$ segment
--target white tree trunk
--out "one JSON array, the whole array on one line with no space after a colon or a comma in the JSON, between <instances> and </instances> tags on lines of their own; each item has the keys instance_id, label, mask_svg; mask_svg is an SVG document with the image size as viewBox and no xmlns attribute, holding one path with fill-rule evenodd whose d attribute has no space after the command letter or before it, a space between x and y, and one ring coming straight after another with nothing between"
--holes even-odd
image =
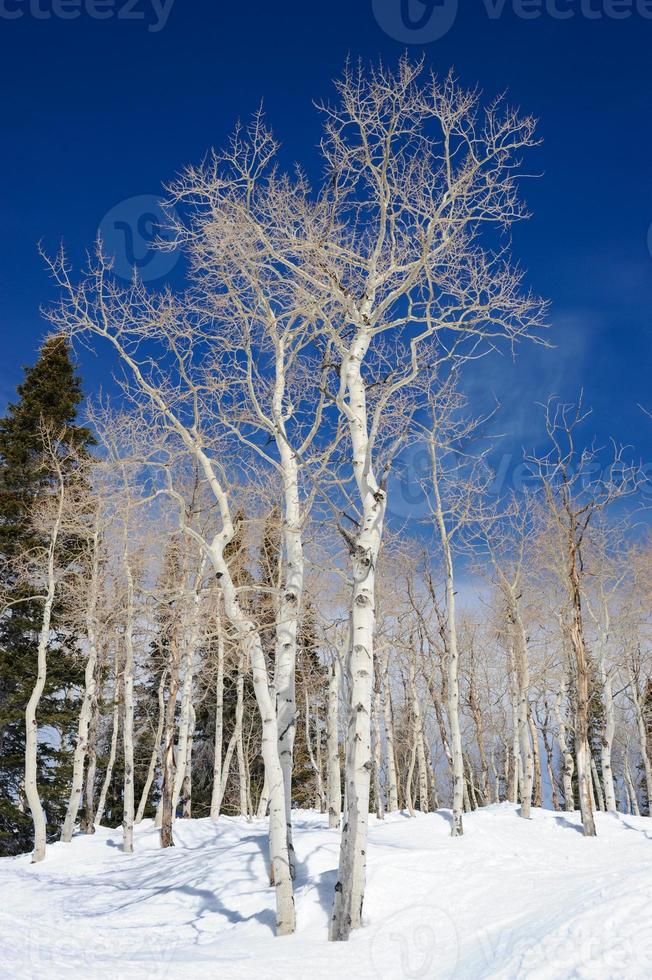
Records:
<instances>
[{"instance_id":1,"label":"white tree trunk","mask_svg":"<svg viewBox=\"0 0 652 980\"><path fill-rule=\"evenodd\" d=\"M520 814L524 819L529 819L531 815L531 807L534 778L534 765L533 752L529 724L529 661L527 649L527 641L523 624L514 599L511 612L515 633L515 640L514 644L516 668L517 708L517 714L519 741L523 778L521 790L521 803Z\"/></svg>"},{"instance_id":2,"label":"white tree trunk","mask_svg":"<svg viewBox=\"0 0 652 980\"><path fill-rule=\"evenodd\" d=\"M328 692L327 753L328 808L329 820L329 826L332 830L340 826L342 802L340 758L339 745L339 725L338 718L340 674L340 663L339 654L334 652L330 666Z\"/></svg>"},{"instance_id":3,"label":"white tree trunk","mask_svg":"<svg viewBox=\"0 0 652 980\"><path fill-rule=\"evenodd\" d=\"M306 684L304 686L305 718L305 739L310 763L315 773L317 792L317 803L321 813L325 811L325 798L321 768L318 759L312 746L310 715L310 699ZM316 746L318 747L321 740L321 731L319 725L319 720L315 716Z\"/></svg>"},{"instance_id":4,"label":"white tree trunk","mask_svg":"<svg viewBox=\"0 0 652 980\"><path fill-rule=\"evenodd\" d=\"M79 716L77 736L73 759L72 787L60 841L67 843L71 841L82 797L84 773L88 744L88 738L96 689L97 644L96 615L99 586L99 531L96 525L92 540L92 556L88 598L86 609L86 636L88 644L88 656L85 671L85 689Z\"/></svg>"},{"instance_id":5,"label":"white tree trunk","mask_svg":"<svg viewBox=\"0 0 652 980\"><path fill-rule=\"evenodd\" d=\"M376 806L376 815L379 820L384 819L385 810L381 784L382 756L381 733L380 717L381 713L381 687L380 672L376 663L374 674L374 692L372 716L373 720L373 755L374 777L374 791Z\"/></svg>"},{"instance_id":6,"label":"white tree trunk","mask_svg":"<svg viewBox=\"0 0 652 980\"><path fill-rule=\"evenodd\" d=\"M192 756L194 732L196 719L196 713L193 705L191 703L190 710L190 718L189 731L186 746L186 755L184 769L184 778L182 786L182 816L187 819L191 818L192 814L191 810L192 802Z\"/></svg>"},{"instance_id":7,"label":"white tree trunk","mask_svg":"<svg viewBox=\"0 0 652 980\"><path fill-rule=\"evenodd\" d=\"M607 812L617 813L615 789L613 774L612 757L613 744L615 732L615 716L612 680L611 674L602 667L602 678L605 716L605 724L603 736L601 743L601 765L604 787L605 805Z\"/></svg>"},{"instance_id":8,"label":"white tree trunk","mask_svg":"<svg viewBox=\"0 0 652 980\"><path fill-rule=\"evenodd\" d=\"M624 754L624 779L625 783L631 803L633 815L640 816L640 809L638 803L637 793L633 784L629 762L629 745L627 745Z\"/></svg>"},{"instance_id":9,"label":"white tree trunk","mask_svg":"<svg viewBox=\"0 0 652 980\"><path fill-rule=\"evenodd\" d=\"M383 689L383 708L387 771L388 812L395 812L399 809L398 796L398 784L396 762L392 705L389 670L389 651L385 651L382 667Z\"/></svg>"},{"instance_id":10,"label":"white tree trunk","mask_svg":"<svg viewBox=\"0 0 652 980\"><path fill-rule=\"evenodd\" d=\"M46 588L41 625L39 631L37 647L37 677L25 711L26 740L25 745L25 770L24 787L25 795L32 817L34 833L34 848L32 856L32 863L43 861L46 853L46 817L41 802L37 783L38 761L38 727L36 713L45 686L47 675L47 653L50 635L51 619L56 590L55 557L59 533L61 528L64 498L64 485L62 473L59 468L58 504L57 510L49 538L47 557Z\"/></svg>"},{"instance_id":11,"label":"white tree trunk","mask_svg":"<svg viewBox=\"0 0 652 980\"><path fill-rule=\"evenodd\" d=\"M237 696L235 714L234 729L238 769L239 791L239 811L241 816L249 817L247 790L248 781L245 760L243 734L244 697L244 686L245 672L244 655L240 653L238 661L238 666L236 688Z\"/></svg>"},{"instance_id":12,"label":"white tree trunk","mask_svg":"<svg viewBox=\"0 0 652 980\"><path fill-rule=\"evenodd\" d=\"M413 705L413 737L416 753L418 777L420 811L424 813L429 812L427 769L423 738L423 723L416 682L416 667L412 665L410 673L410 686Z\"/></svg>"},{"instance_id":13,"label":"white tree trunk","mask_svg":"<svg viewBox=\"0 0 652 980\"><path fill-rule=\"evenodd\" d=\"M329 935L331 940L348 940L351 930L361 927L365 884L371 765L371 707L374 667L375 581L386 507L386 493L376 482L369 456L371 448L367 423L366 391L360 367L372 336L366 329L360 329L342 365L341 378L349 399L340 403L348 419L353 455L353 470L359 494L362 517L360 528L351 543L351 565L353 582L350 611L350 640L347 666L350 686L350 697L345 774L346 792L346 811L341 842L338 873Z\"/></svg>"},{"instance_id":14,"label":"white tree trunk","mask_svg":"<svg viewBox=\"0 0 652 980\"><path fill-rule=\"evenodd\" d=\"M566 732L566 724L564 714L564 703L567 693L567 682L565 677L560 685L560 691L555 700L555 715L558 727L558 740L563 762L562 774L564 797L564 809L568 812L575 811L574 796L572 781L574 770L574 760L569 748Z\"/></svg>"},{"instance_id":15,"label":"white tree trunk","mask_svg":"<svg viewBox=\"0 0 652 980\"><path fill-rule=\"evenodd\" d=\"M123 677L123 707L124 711L123 726L124 778L123 804L124 808L123 825L123 852L133 853L134 795L134 750L133 733L134 711L134 651L133 642L134 620L134 581L127 549L126 539L124 556L127 587L124 634L125 654Z\"/></svg>"},{"instance_id":16,"label":"white tree trunk","mask_svg":"<svg viewBox=\"0 0 652 980\"><path fill-rule=\"evenodd\" d=\"M591 755L591 772L593 780L594 794L594 799L597 800L597 809L604 812L605 808L604 798L601 784L594 758Z\"/></svg>"},{"instance_id":17,"label":"white tree trunk","mask_svg":"<svg viewBox=\"0 0 652 980\"><path fill-rule=\"evenodd\" d=\"M221 618L218 614L216 626L217 634L217 668L216 691L215 726L214 753L213 782L210 815L212 820L218 820L223 796L222 777L222 755L224 720L223 714L224 696L224 639Z\"/></svg>"},{"instance_id":18,"label":"white tree trunk","mask_svg":"<svg viewBox=\"0 0 652 980\"><path fill-rule=\"evenodd\" d=\"M108 791L111 782L117 751L117 743L119 731L121 698L120 694L121 686L121 677L119 659L116 651L116 672L110 748L106 771L95 816L95 824L99 826L103 817Z\"/></svg>"},{"instance_id":19,"label":"white tree trunk","mask_svg":"<svg viewBox=\"0 0 652 980\"><path fill-rule=\"evenodd\" d=\"M638 690L637 680L633 671L630 665L629 672L631 698L634 706L639 738L639 748L644 768L649 815L652 815L652 764L648 754L646 724L640 697Z\"/></svg>"},{"instance_id":20,"label":"white tree trunk","mask_svg":"<svg viewBox=\"0 0 652 980\"><path fill-rule=\"evenodd\" d=\"M284 388L282 357L277 358L277 387L275 403L276 439L280 458L284 497L283 541L285 554L284 579L277 611L275 653L275 684L278 733L278 752L283 775L287 845L291 877L295 878L295 855L292 838L292 779L294 744L296 733L296 700L295 685L298 624L302 601L304 577L304 561L301 530L302 518L299 496L297 459L287 440L283 423L282 392Z\"/></svg>"},{"instance_id":21,"label":"white tree trunk","mask_svg":"<svg viewBox=\"0 0 652 980\"><path fill-rule=\"evenodd\" d=\"M189 756L188 745L194 711L192 702L194 673L194 664L200 633L201 590L207 563L206 555L202 555L194 586L192 603L183 633L183 639L185 647L185 668L179 724L179 733L177 755L178 760L175 775L172 812L175 818L186 774L187 760Z\"/></svg>"},{"instance_id":22,"label":"white tree trunk","mask_svg":"<svg viewBox=\"0 0 652 980\"><path fill-rule=\"evenodd\" d=\"M180 711L176 757L177 761L175 770L172 806L173 821L176 815L182 791L183 784L186 773L186 763L188 752L188 745L193 707L192 702L192 697L194 674L194 659L195 649L194 644L188 642L185 658L185 668Z\"/></svg>"},{"instance_id":23,"label":"white tree trunk","mask_svg":"<svg viewBox=\"0 0 652 980\"><path fill-rule=\"evenodd\" d=\"M154 743L150 759L147 776L144 784L135 819L135 824L141 824L155 774L157 765L161 760L161 746L165 716L165 700L164 695L168 672L166 667L161 674L158 689L158 714L157 727L154 738Z\"/></svg>"},{"instance_id":24,"label":"white tree trunk","mask_svg":"<svg viewBox=\"0 0 652 980\"><path fill-rule=\"evenodd\" d=\"M276 707L272 699L264 654L260 638L252 623L244 616L237 598L237 593L224 556L224 549L232 538L234 531L225 495L214 474L209 462L201 456L219 504L223 522L223 531L216 535L208 552L223 590L225 612L229 621L236 630L245 655L251 664L253 685L262 723L262 752L270 796L270 859L276 895L276 935L292 934L295 928L295 913L292 881L288 851L283 772L279 758Z\"/></svg>"}]
</instances>

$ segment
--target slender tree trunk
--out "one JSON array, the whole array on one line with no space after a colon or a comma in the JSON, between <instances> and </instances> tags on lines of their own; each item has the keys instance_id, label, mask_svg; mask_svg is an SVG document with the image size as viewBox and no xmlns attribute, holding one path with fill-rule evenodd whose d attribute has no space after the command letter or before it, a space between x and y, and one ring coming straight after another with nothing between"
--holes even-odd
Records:
<instances>
[{"instance_id":1,"label":"slender tree trunk","mask_svg":"<svg viewBox=\"0 0 652 980\"><path fill-rule=\"evenodd\" d=\"M648 751L648 746L646 726L646 721L641 703L636 676L630 665L629 670L631 697L634 706L639 738L639 747L643 764L645 777L647 798L648 802L648 815L652 815L652 765Z\"/></svg>"},{"instance_id":2,"label":"slender tree trunk","mask_svg":"<svg viewBox=\"0 0 652 980\"><path fill-rule=\"evenodd\" d=\"M158 712L157 727L154 738L154 742L147 774L135 819L135 824L141 824L149 795L154 778L157 764L161 759L161 746L165 716L165 687L169 670L165 668L161 675L158 688Z\"/></svg>"},{"instance_id":3,"label":"slender tree trunk","mask_svg":"<svg viewBox=\"0 0 652 980\"><path fill-rule=\"evenodd\" d=\"M193 709L192 702L192 696L194 676L194 659L196 648L193 639L186 637L186 649L181 701L177 750L177 762L175 772L172 809L174 819L177 811L182 790L188 753L188 742L190 735L191 718Z\"/></svg>"},{"instance_id":4,"label":"slender tree trunk","mask_svg":"<svg viewBox=\"0 0 652 980\"><path fill-rule=\"evenodd\" d=\"M624 756L624 780L631 802L633 815L640 816L640 811L636 791L633 784L629 762L629 746L626 746Z\"/></svg>"},{"instance_id":5,"label":"slender tree trunk","mask_svg":"<svg viewBox=\"0 0 652 980\"><path fill-rule=\"evenodd\" d=\"M571 641L575 657L576 675L576 703L575 750L579 799L584 836L597 836L591 800L591 757L589 745L589 668L584 637L581 603L581 593L578 566L577 550L572 541L569 545L569 579L572 607L572 618L570 630Z\"/></svg>"},{"instance_id":6,"label":"slender tree trunk","mask_svg":"<svg viewBox=\"0 0 652 980\"><path fill-rule=\"evenodd\" d=\"M559 801L557 782L554 771L552 741L550 737L549 726L549 711L546 704L546 713L541 728L542 737L545 751L547 776L549 784L551 788L551 800L554 810L558 811L561 809Z\"/></svg>"},{"instance_id":7,"label":"slender tree trunk","mask_svg":"<svg viewBox=\"0 0 652 980\"><path fill-rule=\"evenodd\" d=\"M515 597L510 594L510 616L514 632L514 653L516 684L518 736L522 769L520 816L529 820L531 814L531 808L534 779L534 760L529 721L529 662L525 629L520 615Z\"/></svg>"},{"instance_id":8,"label":"slender tree trunk","mask_svg":"<svg viewBox=\"0 0 652 980\"><path fill-rule=\"evenodd\" d=\"M398 786L395 745L392 703L389 669L389 651L386 651L383 658L382 669L383 699L383 714L385 738L387 771L388 812L395 812L399 809L398 792Z\"/></svg>"},{"instance_id":9,"label":"slender tree trunk","mask_svg":"<svg viewBox=\"0 0 652 980\"><path fill-rule=\"evenodd\" d=\"M25 747L25 796L32 816L34 835L33 864L42 861L46 853L46 817L40 798L37 781L38 727L36 716L37 709L45 686L47 673L47 651L49 640L52 609L55 596L55 575L54 564L55 550L61 518L61 502L55 528L51 534L48 558L47 577L47 591L45 597L37 650L37 677L25 711L26 738ZM60 499L64 495L61 489Z\"/></svg>"},{"instance_id":10,"label":"slender tree trunk","mask_svg":"<svg viewBox=\"0 0 652 980\"><path fill-rule=\"evenodd\" d=\"M511 766L509 771L508 800L514 804L518 803L520 785L519 784L519 764L521 759L520 744L519 693L518 689L516 659L513 643L510 648L510 697L512 720Z\"/></svg>"},{"instance_id":11,"label":"slender tree trunk","mask_svg":"<svg viewBox=\"0 0 652 980\"><path fill-rule=\"evenodd\" d=\"M531 708L528 705L528 722L531 739L533 755L534 774L533 803L535 807L542 807L542 771L537 729L532 714Z\"/></svg>"},{"instance_id":12,"label":"slender tree trunk","mask_svg":"<svg viewBox=\"0 0 652 980\"><path fill-rule=\"evenodd\" d=\"M350 688L345 772L346 792L346 811L341 840L339 863L330 929L330 940L348 940L351 930L361 927L365 885L371 766L371 710L374 666L375 584L386 506L386 494L376 481L368 454L371 448L367 424L366 392L360 368L372 335L365 329L361 329L342 365L341 372L348 395L346 408L353 453L353 470L359 494L362 518L358 533L350 542L353 586L350 609L350 640L347 666Z\"/></svg>"},{"instance_id":13,"label":"slender tree trunk","mask_svg":"<svg viewBox=\"0 0 652 980\"><path fill-rule=\"evenodd\" d=\"M559 693L555 701L555 712L558 728L558 740L563 762L562 772L564 799L564 808L566 812L573 812L575 808L573 786L574 760L569 748L566 732L566 724L564 716L564 704L567 693L567 681L565 677L561 684Z\"/></svg>"},{"instance_id":14,"label":"slender tree trunk","mask_svg":"<svg viewBox=\"0 0 652 980\"><path fill-rule=\"evenodd\" d=\"M292 777L297 708L295 686L298 625L302 602L304 574L304 562L301 531L302 516L299 498L297 459L289 444L284 430L282 398L284 383L281 354L277 359L277 383L275 405L275 417L277 425L277 447L279 452L284 490L284 509L283 538L285 555L284 576L276 622L275 683L278 732L278 752L283 775L287 848L291 878L295 878L295 855L292 837Z\"/></svg>"},{"instance_id":15,"label":"slender tree trunk","mask_svg":"<svg viewBox=\"0 0 652 980\"><path fill-rule=\"evenodd\" d=\"M591 762L590 762L594 788L594 798L597 799L597 808L604 813L605 807L604 798L601 784L594 758L591 755Z\"/></svg>"},{"instance_id":16,"label":"slender tree trunk","mask_svg":"<svg viewBox=\"0 0 652 980\"><path fill-rule=\"evenodd\" d=\"M262 737L261 746L270 797L269 817L271 874L276 892L276 930L278 936L295 932L295 912L291 872L288 851L283 769L279 757L276 706L272 697L265 658L260 636L250 621L243 615L224 554L224 549L233 536L233 526L224 493L218 483L208 461L202 456L202 460L218 500L224 527L215 537L208 552L223 590L225 612L229 621L238 633L238 640L244 656L251 663L253 686L262 723Z\"/></svg>"},{"instance_id":17,"label":"slender tree trunk","mask_svg":"<svg viewBox=\"0 0 652 980\"><path fill-rule=\"evenodd\" d=\"M224 639L221 616L218 616L216 625L217 637L217 667L214 754L213 781L210 816L214 820L218 820L223 796L222 781L222 773L223 769L222 760L224 717L223 711L224 699Z\"/></svg>"},{"instance_id":18,"label":"slender tree trunk","mask_svg":"<svg viewBox=\"0 0 652 980\"><path fill-rule=\"evenodd\" d=\"M165 709L162 764L162 794L157 813L156 824L160 829L160 838L161 848L174 847L173 831L174 809L173 805L175 774L175 731L176 707L180 683L178 637L175 629L170 639L170 655L168 696Z\"/></svg>"},{"instance_id":19,"label":"slender tree trunk","mask_svg":"<svg viewBox=\"0 0 652 980\"><path fill-rule=\"evenodd\" d=\"M98 691L98 681L100 674L100 664L99 657L96 666L96 681L94 695L91 704L91 717L89 727L87 745L84 796L84 805L81 823L81 829L83 833L89 835L95 833L95 786L97 766L97 743L100 715Z\"/></svg>"},{"instance_id":20,"label":"slender tree trunk","mask_svg":"<svg viewBox=\"0 0 652 980\"><path fill-rule=\"evenodd\" d=\"M247 818L249 815L247 795L248 781L245 762L243 731L245 666L244 657L241 652L238 661L238 666L236 686L236 705L234 729L235 733L239 788L239 809L240 815Z\"/></svg>"},{"instance_id":21,"label":"slender tree trunk","mask_svg":"<svg viewBox=\"0 0 652 980\"><path fill-rule=\"evenodd\" d=\"M488 797L488 766L485 746L483 721L481 707L476 688L475 672L472 668L469 682L468 701L476 732L476 740L478 748L478 753L480 761L480 792L483 804L487 803Z\"/></svg>"},{"instance_id":22,"label":"slender tree trunk","mask_svg":"<svg viewBox=\"0 0 652 980\"><path fill-rule=\"evenodd\" d=\"M613 742L615 733L615 716L613 696L612 677L602 662L601 669L605 718L605 724L601 744L601 765L604 788L606 810L613 813L617 812L615 789L613 774L612 757Z\"/></svg>"},{"instance_id":23,"label":"slender tree trunk","mask_svg":"<svg viewBox=\"0 0 652 980\"><path fill-rule=\"evenodd\" d=\"M62 472L52 453L58 475L57 504L56 515L50 532L47 555L46 582L42 619L37 642L37 677L25 711L25 724L26 730L24 792L32 817L34 833L34 848L31 861L36 864L45 858L47 831L45 814L40 798L37 781L38 765L38 727L36 715L39 703L44 690L47 676L47 653L50 636L51 619L56 590L55 559L57 544L62 522L64 499L64 482Z\"/></svg>"},{"instance_id":24,"label":"slender tree trunk","mask_svg":"<svg viewBox=\"0 0 652 980\"><path fill-rule=\"evenodd\" d=\"M61 841L66 843L71 841L82 797L84 774L93 706L95 700L97 651L96 628L96 615L99 585L99 531L96 523L91 546L91 569L88 600L86 606L86 633L88 644L88 655L85 671L85 689L79 716L77 736L73 759L72 787L61 836Z\"/></svg>"},{"instance_id":25,"label":"slender tree trunk","mask_svg":"<svg viewBox=\"0 0 652 980\"><path fill-rule=\"evenodd\" d=\"M453 777L453 761L443 712L441 696L435 685L434 677L427 678L428 689L433 703L436 719L445 756L447 761L450 777L452 783Z\"/></svg>"},{"instance_id":26,"label":"slender tree trunk","mask_svg":"<svg viewBox=\"0 0 652 980\"><path fill-rule=\"evenodd\" d=\"M116 671L110 749L106 772L101 791L95 818L96 827L100 825L103 817L108 791L111 781L117 753L117 744L120 722L122 675L119 655L116 650Z\"/></svg>"},{"instance_id":27,"label":"slender tree trunk","mask_svg":"<svg viewBox=\"0 0 652 980\"><path fill-rule=\"evenodd\" d=\"M381 786L382 754L380 718L381 710L381 692L380 675L377 662L374 671L374 691L372 716L373 720L373 756L374 778L374 792L376 807L376 815L379 820L384 819L385 811Z\"/></svg>"},{"instance_id":28,"label":"slender tree trunk","mask_svg":"<svg viewBox=\"0 0 652 980\"><path fill-rule=\"evenodd\" d=\"M435 507L435 516L444 555L446 586L446 598L448 671L447 682L448 708L451 750L453 769L452 773L453 785L453 816L451 836L462 836L463 830L464 788L465 784L463 755L459 711L459 663L453 557L449 533L446 526L439 485L438 460L435 444L431 442L429 446Z\"/></svg>"},{"instance_id":29,"label":"slender tree trunk","mask_svg":"<svg viewBox=\"0 0 652 980\"><path fill-rule=\"evenodd\" d=\"M193 705L191 703L190 710L190 719L188 736L186 746L186 756L184 768L184 777L182 787L182 817L190 819L192 815L192 755L194 731L196 719L196 713Z\"/></svg>"},{"instance_id":30,"label":"slender tree trunk","mask_svg":"<svg viewBox=\"0 0 652 980\"><path fill-rule=\"evenodd\" d=\"M123 729L124 777L123 804L124 808L123 825L123 852L133 853L134 795L134 749L133 732L134 710L134 654L133 641L134 619L134 587L133 576L127 549L127 539L125 539L125 547L124 558L127 587L124 639L125 643L125 656L123 678L123 706L124 710Z\"/></svg>"},{"instance_id":31,"label":"slender tree trunk","mask_svg":"<svg viewBox=\"0 0 652 980\"><path fill-rule=\"evenodd\" d=\"M312 768L315 773L317 790L317 800L320 811L324 813L325 805L324 791L321 770L312 747L310 716L310 697L307 689L307 685L304 684L305 724L305 739L310 763ZM317 718L316 720L316 740L318 745L321 738L321 734Z\"/></svg>"},{"instance_id":32,"label":"slender tree trunk","mask_svg":"<svg viewBox=\"0 0 652 980\"><path fill-rule=\"evenodd\" d=\"M423 741L423 723L416 682L416 667L411 667L410 681L411 695L413 703L413 736L416 753L419 791L419 807L421 812L428 813L429 809L427 774L426 760Z\"/></svg>"},{"instance_id":33,"label":"slender tree trunk","mask_svg":"<svg viewBox=\"0 0 652 980\"><path fill-rule=\"evenodd\" d=\"M338 719L340 675L340 660L338 654L334 652L330 666L328 692L327 754L328 807L329 823L329 828L334 829L340 826L342 802L340 757L339 746L339 728Z\"/></svg>"}]
</instances>

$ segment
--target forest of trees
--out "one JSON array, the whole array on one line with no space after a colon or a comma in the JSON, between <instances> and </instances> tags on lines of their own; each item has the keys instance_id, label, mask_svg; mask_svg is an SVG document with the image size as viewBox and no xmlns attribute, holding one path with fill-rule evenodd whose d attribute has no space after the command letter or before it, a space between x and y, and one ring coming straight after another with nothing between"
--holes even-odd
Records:
<instances>
[{"instance_id":1,"label":"forest of trees","mask_svg":"<svg viewBox=\"0 0 652 980\"><path fill-rule=\"evenodd\" d=\"M174 846L176 818L230 815L269 820L270 898L279 935L295 931L293 807L317 807L341 840L329 938L343 941L362 923L368 814L450 808L453 838L464 832L464 812L509 800L526 820L533 806L580 811L584 835L595 836L595 810L649 815L652 796L652 648L649 635L652 547L645 520L646 473L625 448L596 446L580 391L571 405L552 397L540 409L540 445L517 461L521 479L496 481L486 424L501 408L480 412L465 395L467 377L480 376L495 349L546 343L547 304L526 287L506 233L528 214L519 194L536 125L500 99L489 102L403 58L395 69L349 67L323 112L322 179L316 188L300 170L285 173L277 161L278 146L261 113L201 165L189 167L167 190L170 231L186 259L184 286L154 291L138 280L121 285L99 240L86 269L76 273L63 253L48 259L57 294L48 312L51 330L0 424L0 853L46 858L47 844L105 824L122 828L124 852L134 851L134 825L153 817L163 847ZM84 400L74 358L78 344L117 364L114 397ZM413 521L396 518L397 468L417 451L423 463L410 474L421 501Z\"/></svg>"}]
</instances>

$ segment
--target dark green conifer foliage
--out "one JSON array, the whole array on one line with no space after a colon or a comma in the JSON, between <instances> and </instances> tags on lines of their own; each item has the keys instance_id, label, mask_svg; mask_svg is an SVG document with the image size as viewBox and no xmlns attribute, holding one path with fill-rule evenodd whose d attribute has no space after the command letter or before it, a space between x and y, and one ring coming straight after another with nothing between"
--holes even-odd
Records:
<instances>
[{"instance_id":1,"label":"dark green conifer foliage","mask_svg":"<svg viewBox=\"0 0 652 980\"><path fill-rule=\"evenodd\" d=\"M82 396L81 381L73 366L68 345L63 337L51 337L44 343L35 366L26 368L24 378L17 390L18 398L0 421L0 574L4 576L3 586L13 603L28 594L13 583L6 562L39 543L31 523L31 510L37 496L54 478L42 465L42 425L46 425L67 442L84 451L94 443L89 429L75 423ZM41 611L38 600L14 604L0 621L0 855L20 853L31 848L31 823L20 806L24 759L24 710L34 683L36 668L36 637ZM48 656L48 681L38 712L40 728L48 734L39 747L39 785L51 835L56 833L68 799L70 771L70 741L76 720L82 666L76 651L76 640L61 627L60 610L54 609L53 626L56 636ZM74 548L74 541L63 542L62 548Z\"/></svg>"}]
</instances>

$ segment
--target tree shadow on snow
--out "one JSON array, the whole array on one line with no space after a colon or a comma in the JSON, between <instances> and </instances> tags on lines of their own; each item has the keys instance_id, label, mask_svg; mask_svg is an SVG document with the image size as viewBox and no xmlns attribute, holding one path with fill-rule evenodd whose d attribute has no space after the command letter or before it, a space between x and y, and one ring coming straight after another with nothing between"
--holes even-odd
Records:
<instances>
[{"instance_id":1,"label":"tree shadow on snow","mask_svg":"<svg viewBox=\"0 0 652 980\"><path fill-rule=\"evenodd\" d=\"M576 832L583 836L583 830L581 826L574 823L565 817L560 815L555 815L553 819L557 825L564 828L571 829Z\"/></svg>"}]
</instances>

